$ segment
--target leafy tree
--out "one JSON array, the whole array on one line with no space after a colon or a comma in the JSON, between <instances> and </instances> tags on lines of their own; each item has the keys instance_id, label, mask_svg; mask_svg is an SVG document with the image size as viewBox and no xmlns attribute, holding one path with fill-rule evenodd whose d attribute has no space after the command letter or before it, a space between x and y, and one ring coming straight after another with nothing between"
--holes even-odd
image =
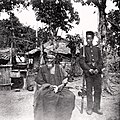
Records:
<instances>
[{"instance_id":1,"label":"leafy tree","mask_svg":"<svg viewBox=\"0 0 120 120\"><path fill-rule=\"evenodd\" d=\"M107 40L107 44L109 44L113 49L116 45L120 46L120 11L118 10L113 10L109 12L107 18L108 23L109 27L108 25L107 37L108 35Z\"/></svg>"},{"instance_id":2,"label":"leafy tree","mask_svg":"<svg viewBox=\"0 0 120 120\"><path fill-rule=\"evenodd\" d=\"M80 19L78 13L79 12L75 12L73 7L72 6L72 2L71 4L70 0L42 0L44 1L40 0L32 0L32 3L31 1L33 8L34 12L35 10L36 18L37 20L42 22L46 24L50 30L54 36L57 36L57 33L59 29L61 29L66 32L68 32L73 27L71 23L76 22L76 24L79 24Z\"/></svg>"},{"instance_id":3,"label":"leafy tree","mask_svg":"<svg viewBox=\"0 0 120 120\"><path fill-rule=\"evenodd\" d=\"M88 0L86 1L88 2L84 3L84 0L75 0L73 1L82 2L83 5L87 5L85 4L91 5L91 4L89 3L93 3L92 6L93 5L97 7L98 7L99 13L99 32L98 30L99 34L100 42L98 43L105 43L105 45L104 46L100 46L102 51L104 47L105 49L104 48L105 52L104 59L105 70L107 71L104 71L105 75L105 79L103 83L105 84L103 88L103 89L107 91L108 93L112 94L115 92L112 90L112 86L110 84L111 77L109 73L111 68L110 66L114 66L113 60L115 61L116 55L117 46L115 46L120 44L119 38L120 40L120 11L118 10L113 10L109 13L107 14L105 13L106 5L107 0ZM118 0L112 0L115 4L116 2L116 6L120 9L120 1ZM111 63L111 58L113 59L112 62ZM101 52L104 53L104 51ZM119 60L118 58L117 60ZM118 48L119 50L119 47Z\"/></svg>"},{"instance_id":4,"label":"leafy tree","mask_svg":"<svg viewBox=\"0 0 120 120\"><path fill-rule=\"evenodd\" d=\"M112 66L112 67L113 68L109 67L110 70L113 70L113 72L120 72L120 1L118 0L114 0L112 1L116 3L116 7L118 7L118 10L111 10L108 14L107 18L108 24L107 39L107 44L110 45L111 49L111 58L115 57L114 58L114 59L113 63L108 64ZM113 55L114 51L115 53L117 54ZM110 78L108 77L108 79L112 79ZM114 79L116 78L115 76Z\"/></svg>"},{"instance_id":5,"label":"leafy tree","mask_svg":"<svg viewBox=\"0 0 120 120\"><path fill-rule=\"evenodd\" d=\"M118 0L112 0L114 4L115 2L116 4L116 5L120 10L120 1Z\"/></svg>"},{"instance_id":6,"label":"leafy tree","mask_svg":"<svg viewBox=\"0 0 120 120\"><path fill-rule=\"evenodd\" d=\"M87 0L85 4L84 0L75 0L73 1L80 2L84 5L86 4L90 5L90 3L93 3L95 7L96 6L97 6L99 10L99 19L100 17L99 21L100 19L99 24L99 28L100 38L101 42L98 43L104 42L108 44L112 47L114 47L118 44L119 46L119 40L120 36L119 34L120 28L119 23L120 25L119 21L120 23L119 18L120 20L120 14L119 10L113 10L109 13L108 14L108 15L105 13L106 5L107 0ZM110 0L114 2L112 3L116 3L116 8L117 6L120 10L120 1L118 0ZM111 27L108 27L109 24L111 24Z\"/></svg>"},{"instance_id":7,"label":"leafy tree","mask_svg":"<svg viewBox=\"0 0 120 120\"><path fill-rule=\"evenodd\" d=\"M107 44L108 44L113 48L115 48L117 44L119 47L118 48L119 50L120 44L120 40L119 42L120 36L120 1L118 0L111 0L114 2L112 3L116 3L116 7L118 7L118 10L112 10L108 13L107 17L108 25L107 37L108 35L107 40Z\"/></svg>"},{"instance_id":8,"label":"leafy tree","mask_svg":"<svg viewBox=\"0 0 120 120\"><path fill-rule=\"evenodd\" d=\"M79 34L73 35L67 34L66 39L68 43L69 44L65 47L69 47L70 48L71 56L72 54L71 63L71 70L70 71L71 79L73 79L73 78L76 74L76 69L75 71L76 65L77 64L78 65L76 58L78 57L76 53L77 48L80 48L80 43L82 43L82 39ZM79 71L78 68L80 67L77 67L77 73Z\"/></svg>"},{"instance_id":9,"label":"leafy tree","mask_svg":"<svg viewBox=\"0 0 120 120\"><path fill-rule=\"evenodd\" d=\"M37 41L38 45L39 47L42 41L44 44L45 42L49 42L48 41L53 39L53 37L48 27L43 27L45 28L39 28L38 33L38 43Z\"/></svg>"},{"instance_id":10,"label":"leafy tree","mask_svg":"<svg viewBox=\"0 0 120 120\"><path fill-rule=\"evenodd\" d=\"M69 43L67 46L68 47L71 49L71 53L74 57L76 53L76 48L80 46L80 43L82 43L82 39L79 34L73 35L67 34L66 39Z\"/></svg>"},{"instance_id":11,"label":"leafy tree","mask_svg":"<svg viewBox=\"0 0 120 120\"><path fill-rule=\"evenodd\" d=\"M1 33L0 37L5 39L1 39L0 43L1 42L3 43L1 47L7 47L9 46L10 48L10 42L13 42L13 40L12 40L15 34L15 36L20 33L17 31L19 25L20 28L22 26L18 20L19 19L14 16L14 11L13 11L16 7L18 11L21 5L25 8L26 8L28 7L30 3L29 0L0 0L0 12L4 12L8 13L9 17L10 15L9 19L1 21L0 20L2 28L1 29ZM17 24L17 29L16 27ZM16 31L18 32L15 32ZM5 41L2 41L3 40Z\"/></svg>"},{"instance_id":12,"label":"leafy tree","mask_svg":"<svg viewBox=\"0 0 120 120\"><path fill-rule=\"evenodd\" d=\"M19 5L23 5L23 7L27 8L25 7L29 6L29 0L0 0L0 12L4 12L3 11L7 12L11 11L15 8L17 7L18 8L21 6Z\"/></svg>"},{"instance_id":13,"label":"leafy tree","mask_svg":"<svg viewBox=\"0 0 120 120\"><path fill-rule=\"evenodd\" d=\"M35 39L36 41L35 34L35 30L34 30L28 26L23 26L20 22L18 18L13 15L15 14L11 14L9 19L4 19L0 21L0 39L1 37L0 42L0 48L10 47L12 41L14 43L14 47L16 48L20 51L27 51L29 49L33 49L31 48L35 47Z\"/></svg>"}]
</instances>

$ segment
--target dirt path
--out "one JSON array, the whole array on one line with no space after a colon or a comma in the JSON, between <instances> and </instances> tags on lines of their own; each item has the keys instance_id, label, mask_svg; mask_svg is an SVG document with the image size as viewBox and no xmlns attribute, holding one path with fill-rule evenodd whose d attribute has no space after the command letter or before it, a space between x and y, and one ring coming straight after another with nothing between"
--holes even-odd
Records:
<instances>
[{"instance_id":1,"label":"dirt path","mask_svg":"<svg viewBox=\"0 0 120 120\"><path fill-rule=\"evenodd\" d=\"M0 120L33 120L33 98L34 92L30 92L26 90L21 90L20 92L8 91L0 91ZM119 114L120 112L119 110L120 104L119 105L120 99L119 100L120 93L114 96L107 95L107 93L103 98L102 96L102 101L101 103L102 109L104 113L103 115L99 115L95 113L94 112L91 116L87 115L85 110L86 108L86 99L85 97L84 105L84 109L83 114L80 114L78 107L80 108L80 104L81 98L77 96L77 91L76 89L72 89L72 90L76 96L76 103L77 107L75 107L75 108L72 115L71 120L119 120L120 116ZM75 86L77 83L71 85Z\"/></svg>"},{"instance_id":2,"label":"dirt path","mask_svg":"<svg viewBox=\"0 0 120 120\"><path fill-rule=\"evenodd\" d=\"M10 92L6 91L8 92L0 92L0 120L33 120L33 111L32 107L33 99L33 94L32 92L24 91L19 92L9 91Z\"/></svg>"}]
</instances>

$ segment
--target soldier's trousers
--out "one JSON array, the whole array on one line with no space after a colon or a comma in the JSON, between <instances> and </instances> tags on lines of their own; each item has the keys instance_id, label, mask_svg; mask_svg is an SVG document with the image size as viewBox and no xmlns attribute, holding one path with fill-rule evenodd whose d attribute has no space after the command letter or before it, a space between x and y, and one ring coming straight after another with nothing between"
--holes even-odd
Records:
<instances>
[{"instance_id":1,"label":"soldier's trousers","mask_svg":"<svg viewBox=\"0 0 120 120\"><path fill-rule=\"evenodd\" d=\"M85 78L86 79L86 83L87 97L87 109L92 109L94 106L94 109L98 109L96 110L100 109L101 95L102 89L101 84L102 82L101 75L99 74L95 75L90 75Z\"/></svg>"}]
</instances>

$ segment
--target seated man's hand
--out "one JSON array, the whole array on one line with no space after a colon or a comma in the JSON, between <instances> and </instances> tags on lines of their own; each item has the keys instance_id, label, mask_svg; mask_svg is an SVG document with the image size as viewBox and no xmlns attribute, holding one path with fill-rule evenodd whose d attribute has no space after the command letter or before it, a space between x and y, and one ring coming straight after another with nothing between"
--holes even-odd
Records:
<instances>
[{"instance_id":1,"label":"seated man's hand","mask_svg":"<svg viewBox=\"0 0 120 120\"><path fill-rule=\"evenodd\" d=\"M62 84L67 84L68 82L68 78L65 78L62 82Z\"/></svg>"},{"instance_id":2,"label":"seated man's hand","mask_svg":"<svg viewBox=\"0 0 120 120\"><path fill-rule=\"evenodd\" d=\"M106 68L104 68L103 67L102 72L105 72L106 70Z\"/></svg>"},{"instance_id":3,"label":"seated man's hand","mask_svg":"<svg viewBox=\"0 0 120 120\"><path fill-rule=\"evenodd\" d=\"M97 74L98 72L97 68L96 70L95 68L94 73Z\"/></svg>"},{"instance_id":4,"label":"seated man's hand","mask_svg":"<svg viewBox=\"0 0 120 120\"><path fill-rule=\"evenodd\" d=\"M95 72L93 71L95 70L91 69L88 71L92 74Z\"/></svg>"},{"instance_id":5,"label":"seated man's hand","mask_svg":"<svg viewBox=\"0 0 120 120\"><path fill-rule=\"evenodd\" d=\"M54 88L54 92L57 93L58 91L58 86L54 85L50 86Z\"/></svg>"}]
</instances>

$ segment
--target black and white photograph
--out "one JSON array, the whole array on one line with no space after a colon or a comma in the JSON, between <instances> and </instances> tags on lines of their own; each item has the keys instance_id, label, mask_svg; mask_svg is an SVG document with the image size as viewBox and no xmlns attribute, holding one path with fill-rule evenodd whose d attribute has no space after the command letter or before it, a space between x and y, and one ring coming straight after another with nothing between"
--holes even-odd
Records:
<instances>
[{"instance_id":1,"label":"black and white photograph","mask_svg":"<svg viewBox=\"0 0 120 120\"><path fill-rule=\"evenodd\" d=\"M120 120L120 0L0 0L0 120Z\"/></svg>"}]
</instances>

